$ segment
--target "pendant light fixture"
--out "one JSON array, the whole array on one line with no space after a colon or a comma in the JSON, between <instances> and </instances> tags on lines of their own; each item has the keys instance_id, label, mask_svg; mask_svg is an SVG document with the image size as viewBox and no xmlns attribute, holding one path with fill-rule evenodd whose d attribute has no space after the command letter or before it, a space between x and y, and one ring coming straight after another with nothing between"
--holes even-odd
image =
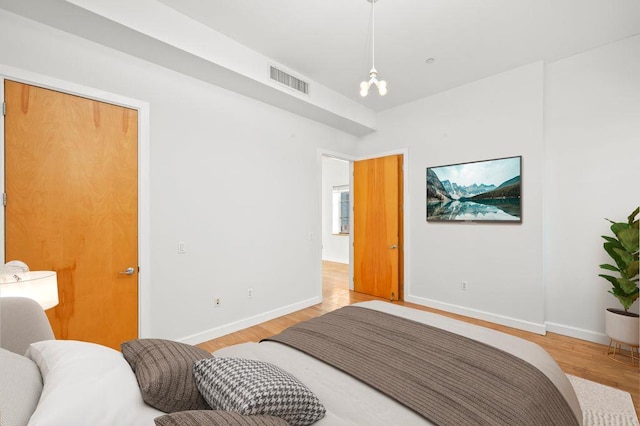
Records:
<instances>
[{"instance_id":1,"label":"pendant light fixture","mask_svg":"<svg viewBox=\"0 0 640 426\"><path fill-rule=\"evenodd\" d=\"M382 96L386 95L387 91L387 83L383 80L378 80L377 77L378 73L375 67L375 26L374 28L375 20L375 3L379 0L365 0L370 2L372 6L371 19L372 37L371 35L372 45L372 67L369 73L370 80L361 82L360 87L360 94L362 97L366 97L372 84L377 87L380 95Z\"/></svg>"}]
</instances>

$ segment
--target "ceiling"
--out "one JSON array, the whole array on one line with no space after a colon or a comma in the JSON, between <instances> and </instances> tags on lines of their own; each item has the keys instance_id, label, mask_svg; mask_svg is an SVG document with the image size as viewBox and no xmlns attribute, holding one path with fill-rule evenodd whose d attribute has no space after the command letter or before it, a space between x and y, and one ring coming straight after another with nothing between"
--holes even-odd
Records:
<instances>
[{"instance_id":1,"label":"ceiling","mask_svg":"<svg viewBox=\"0 0 640 426\"><path fill-rule=\"evenodd\" d=\"M526 64L542 60L550 62L640 33L640 0L380 0L376 1L375 26L376 67L380 78L388 82L389 93L382 98L373 89L365 99L359 96L359 82L367 78L371 63L370 31L371 3L363 0L158 0L173 9L202 23L287 67L292 71L326 86L376 111L380 111ZM431 65L424 62L429 58L436 59Z\"/></svg>"}]
</instances>

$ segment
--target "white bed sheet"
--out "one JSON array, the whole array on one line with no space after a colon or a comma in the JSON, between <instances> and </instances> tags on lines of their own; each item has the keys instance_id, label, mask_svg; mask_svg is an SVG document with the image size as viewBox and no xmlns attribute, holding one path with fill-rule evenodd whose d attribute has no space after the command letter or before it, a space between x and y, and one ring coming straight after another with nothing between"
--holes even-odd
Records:
<instances>
[{"instance_id":1,"label":"white bed sheet","mask_svg":"<svg viewBox=\"0 0 640 426\"><path fill-rule=\"evenodd\" d=\"M412 425L431 425L428 421L414 412L367 385L332 367L285 345L273 342L239 344L218 350L213 355L220 357L240 357L270 362L286 370L308 386L319 398L327 409L326 417L315 424L319 425L363 425L380 426L393 424ZM542 371L558 388L567 400L582 425L582 414L578 400L570 382L550 355L539 346L530 342L498 331L456 320L436 314L379 301L357 303L355 305L388 313L441 328L493 346L524 359Z\"/></svg>"}]
</instances>

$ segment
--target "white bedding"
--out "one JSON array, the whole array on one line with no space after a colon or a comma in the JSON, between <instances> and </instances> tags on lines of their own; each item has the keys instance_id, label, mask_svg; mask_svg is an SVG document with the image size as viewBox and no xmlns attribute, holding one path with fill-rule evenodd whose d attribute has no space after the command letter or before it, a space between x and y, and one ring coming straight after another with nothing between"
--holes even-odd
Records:
<instances>
[{"instance_id":1,"label":"white bedding","mask_svg":"<svg viewBox=\"0 0 640 426\"><path fill-rule=\"evenodd\" d=\"M242 357L270 362L288 371L309 387L319 398L328 410L325 418L315 424L322 425L387 425L391 424L416 425L427 425L431 423L402 405L388 398L381 393L332 367L327 365L296 350L275 342L246 343L229 347L217 351L213 354L220 357ZM500 332L428 312L416 310L385 302L371 301L355 305L388 313L435 326L491 345L524 359L542 371L558 388L565 397L581 424L582 414L578 400L568 379L548 353L534 343Z\"/></svg>"},{"instance_id":2,"label":"white bedding","mask_svg":"<svg viewBox=\"0 0 640 426\"><path fill-rule=\"evenodd\" d=\"M65 340L50 340L32 343L25 355L37 364L43 379L44 386L36 409L29 421L28 426L147 425L154 426L154 418L166 414L145 404L142 399L136 378L128 363L118 351L93 343Z\"/></svg>"}]
</instances>

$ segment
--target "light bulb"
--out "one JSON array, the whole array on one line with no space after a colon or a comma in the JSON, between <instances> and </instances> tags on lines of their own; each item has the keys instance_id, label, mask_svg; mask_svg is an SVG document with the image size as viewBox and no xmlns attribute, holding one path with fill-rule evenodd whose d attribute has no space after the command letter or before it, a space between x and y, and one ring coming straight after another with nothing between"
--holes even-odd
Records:
<instances>
[{"instance_id":1,"label":"light bulb","mask_svg":"<svg viewBox=\"0 0 640 426\"><path fill-rule=\"evenodd\" d=\"M387 93L387 85L386 81L382 80L378 83L379 94L382 96L386 95Z\"/></svg>"},{"instance_id":2,"label":"light bulb","mask_svg":"<svg viewBox=\"0 0 640 426\"><path fill-rule=\"evenodd\" d=\"M366 97L368 93L369 85L367 82L363 81L360 85L360 94L362 97Z\"/></svg>"}]
</instances>

